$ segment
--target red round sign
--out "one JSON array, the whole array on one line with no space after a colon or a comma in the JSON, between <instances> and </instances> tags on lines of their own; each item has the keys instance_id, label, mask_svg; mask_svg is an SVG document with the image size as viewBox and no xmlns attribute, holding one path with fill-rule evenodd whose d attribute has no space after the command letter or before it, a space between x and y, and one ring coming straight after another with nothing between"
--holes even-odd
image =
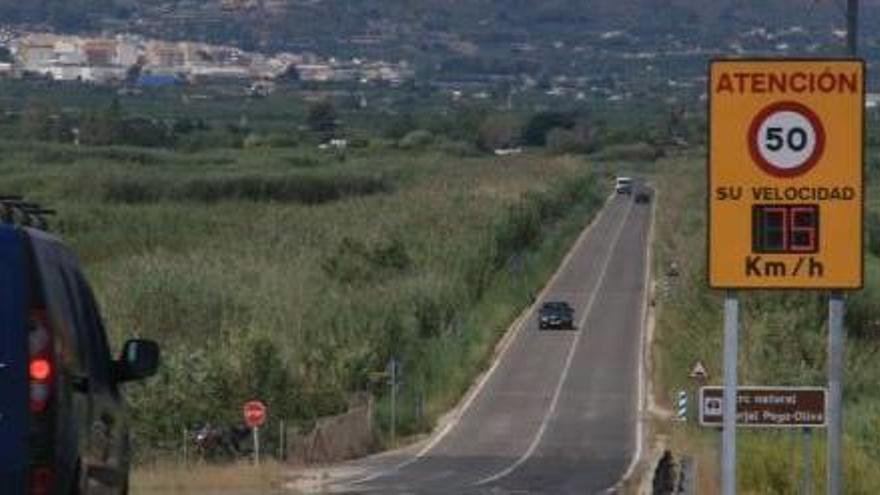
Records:
<instances>
[{"instance_id":1,"label":"red round sign","mask_svg":"<svg viewBox=\"0 0 880 495\"><path fill-rule=\"evenodd\" d=\"M788 178L802 175L814 167L821 157L825 146L825 131L821 121L814 111L801 103L790 101L783 101L768 105L753 118L747 134L749 152L754 162L765 172L776 177Z\"/></svg>"},{"instance_id":2,"label":"red round sign","mask_svg":"<svg viewBox=\"0 0 880 495\"><path fill-rule=\"evenodd\" d=\"M252 428L261 426L265 422L267 410L265 404L258 400L254 400L244 403L243 410L244 420L247 425Z\"/></svg>"}]
</instances>

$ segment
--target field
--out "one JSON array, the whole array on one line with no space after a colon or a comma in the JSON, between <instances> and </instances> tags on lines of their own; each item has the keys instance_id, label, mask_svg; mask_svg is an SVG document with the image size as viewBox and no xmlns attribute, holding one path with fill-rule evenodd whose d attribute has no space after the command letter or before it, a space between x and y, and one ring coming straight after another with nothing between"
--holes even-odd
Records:
<instances>
[{"instance_id":1,"label":"field","mask_svg":"<svg viewBox=\"0 0 880 495\"><path fill-rule=\"evenodd\" d=\"M705 159L701 149L661 161L657 166L660 197L655 265L661 287L655 355L660 363L658 390L669 405L676 390L694 390L686 374L694 360L702 358L709 368L711 384L722 383L722 293L707 290L705 279ZM739 382L743 385L821 385L826 382L827 296L819 291L799 292L741 291L741 324L739 362ZM880 429L875 421L880 404L878 323L880 319L880 261L875 253L867 253L865 289L847 295L846 333L846 375L844 381L844 474L846 493L880 493ZM738 486L741 493L797 493L800 485L802 436L799 431L764 431L744 431L738 435ZM679 452L688 452L697 458L700 493L718 493L719 433L688 424L662 428ZM825 434L820 431L812 439L814 493L824 492ZM869 189L869 210L878 212L877 184L873 181ZM666 267L675 260L681 268L680 277L665 277Z\"/></svg>"},{"instance_id":2,"label":"field","mask_svg":"<svg viewBox=\"0 0 880 495\"><path fill-rule=\"evenodd\" d=\"M279 495L291 492L284 489L284 476L285 466L275 462L265 462L257 466L246 463L219 465L204 464L184 466L176 465L166 461L153 464L140 466L132 474L132 494L137 495L185 495L200 494L223 495Z\"/></svg>"},{"instance_id":3,"label":"field","mask_svg":"<svg viewBox=\"0 0 880 495\"><path fill-rule=\"evenodd\" d=\"M229 425L239 421L242 401L258 396L269 404L272 433L283 418L288 426L305 427L317 417L344 410L352 392L371 391L379 398L377 419L384 432L388 429L387 387L379 378L391 356L403 362L398 431L404 435L425 430L454 403L486 361L495 340L549 275L571 241L600 206L608 188L606 170L587 159L527 154L511 157L461 157L438 149L407 152L379 146L339 153L296 148L223 149L192 153L117 147L96 147L0 141L0 191L25 195L59 211L52 227L71 243L83 261L102 307L114 350L130 335L158 339L164 350L163 364L159 377L127 390L134 412L134 442L143 461L178 450L183 429L205 421ZM269 434L266 449L274 449L274 436Z\"/></svg>"}]
</instances>

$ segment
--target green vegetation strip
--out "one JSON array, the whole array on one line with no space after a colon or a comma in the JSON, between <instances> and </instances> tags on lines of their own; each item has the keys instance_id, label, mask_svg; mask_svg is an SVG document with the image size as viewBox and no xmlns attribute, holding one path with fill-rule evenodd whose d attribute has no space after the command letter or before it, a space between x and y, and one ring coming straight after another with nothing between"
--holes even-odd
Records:
<instances>
[{"instance_id":1,"label":"green vegetation strip","mask_svg":"<svg viewBox=\"0 0 880 495\"><path fill-rule=\"evenodd\" d=\"M123 160L143 152L135 149L20 145L1 143L16 158L0 161L0 191L25 194L60 210L54 226L84 259L116 347L131 334L158 339L164 348L164 363L158 378L127 390L134 416L134 442L140 455L153 458L180 448L182 430L199 422L239 423L241 403L256 396L267 402L271 414L264 441L268 452L275 448L279 421L305 428L318 417L344 411L351 393L367 391L378 397L377 417L384 432L388 427L387 385L370 379L394 356L403 361L398 433L425 432L460 396L489 358L495 342L554 269L574 238L598 210L607 189L590 164L579 158L533 156L466 158L438 152L368 151L340 161L332 155L300 152L292 164L289 149L225 150L195 153L145 152L149 159ZM331 191L321 202L302 198L324 187Z\"/></svg>"},{"instance_id":2,"label":"green vegetation strip","mask_svg":"<svg viewBox=\"0 0 880 495\"><path fill-rule=\"evenodd\" d=\"M657 168L660 197L655 254L659 304L657 344L661 366L660 381L669 397L677 390L693 390L687 376L689 366L699 358L708 364L713 385L722 383L722 294L708 290L705 280L705 190L703 154L694 153L661 161ZM741 315L739 379L742 385L822 385L826 384L827 295L818 291L742 291L741 296ZM877 358L880 347L880 259L873 253L868 255L864 290L848 294L846 318L847 347L844 391L845 441L844 464L847 493L880 493L880 431L876 419L880 404L880 362ZM739 489L746 493L796 493L800 488L800 431L741 431L737 448ZM819 429L813 444L814 471L813 493L824 492L824 432ZM715 430L689 426L682 432L690 447L721 440ZM666 277L667 266L674 261L679 265L681 273L678 277ZM704 466L717 464L719 458L715 455L699 459ZM874 202L871 213L878 212Z\"/></svg>"}]
</instances>

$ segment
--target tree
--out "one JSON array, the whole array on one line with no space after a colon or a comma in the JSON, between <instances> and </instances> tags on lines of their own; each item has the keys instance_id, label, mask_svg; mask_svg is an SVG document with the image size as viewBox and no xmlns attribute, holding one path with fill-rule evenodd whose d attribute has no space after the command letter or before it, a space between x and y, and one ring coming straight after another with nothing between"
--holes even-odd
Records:
<instances>
[{"instance_id":1,"label":"tree","mask_svg":"<svg viewBox=\"0 0 880 495\"><path fill-rule=\"evenodd\" d=\"M480 126L483 121L488 110L484 107L480 106L466 106L456 110L455 112L442 116L436 116L426 123L428 129L435 134L444 136L451 140L471 143L475 144L478 140Z\"/></svg>"},{"instance_id":2,"label":"tree","mask_svg":"<svg viewBox=\"0 0 880 495\"><path fill-rule=\"evenodd\" d=\"M478 147L489 150L501 148L507 148L518 145L522 130L522 123L519 118L511 114L493 114L486 118L480 126L478 141Z\"/></svg>"},{"instance_id":3,"label":"tree","mask_svg":"<svg viewBox=\"0 0 880 495\"><path fill-rule=\"evenodd\" d=\"M52 112L47 105L40 103L28 103L23 112L21 122L21 128L23 133L26 138L38 140L49 140L51 137L51 120Z\"/></svg>"},{"instance_id":4,"label":"tree","mask_svg":"<svg viewBox=\"0 0 880 495\"><path fill-rule=\"evenodd\" d=\"M159 147L172 146L174 143L174 134L169 131L168 127L160 122L143 118L131 118L123 120L119 125L118 136L118 142L122 144L145 147Z\"/></svg>"},{"instance_id":5,"label":"tree","mask_svg":"<svg viewBox=\"0 0 880 495\"><path fill-rule=\"evenodd\" d=\"M290 82L299 82L301 79L301 75L295 64L290 64L278 77L278 79Z\"/></svg>"},{"instance_id":6,"label":"tree","mask_svg":"<svg viewBox=\"0 0 880 495\"><path fill-rule=\"evenodd\" d=\"M552 154L560 154L573 153L578 151L579 146L574 132L563 128L557 127L549 131L546 136L546 147Z\"/></svg>"},{"instance_id":7,"label":"tree","mask_svg":"<svg viewBox=\"0 0 880 495\"><path fill-rule=\"evenodd\" d=\"M128 67L126 71L125 82L130 85L136 84L142 75L143 67L139 62Z\"/></svg>"},{"instance_id":8,"label":"tree","mask_svg":"<svg viewBox=\"0 0 880 495\"><path fill-rule=\"evenodd\" d=\"M96 145L110 145L119 142L122 134L123 126L123 112L120 104L118 100L114 99L110 106L103 110L86 112L81 116L79 130L80 140L83 144Z\"/></svg>"},{"instance_id":9,"label":"tree","mask_svg":"<svg viewBox=\"0 0 880 495\"><path fill-rule=\"evenodd\" d=\"M73 124L70 118L66 117L58 108L42 103L28 103L23 111L20 123L20 130L25 138L44 141L72 141L72 130Z\"/></svg>"},{"instance_id":10,"label":"tree","mask_svg":"<svg viewBox=\"0 0 880 495\"><path fill-rule=\"evenodd\" d=\"M523 132L523 143L530 146L545 146L548 132L555 128L570 129L574 127L576 123L575 115L568 113L549 111L535 113L527 122Z\"/></svg>"},{"instance_id":11,"label":"tree","mask_svg":"<svg viewBox=\"0 0 880 495\"><path fill-rule=\"evenodd\" d=\"M318 135L324 140L334 137L338 128L338 117L336 109L332 102L328 98L314 103L308 107L306 121L310 130Z\"/></svg>"},{"instance_id":12,"label":"tree","mask_svg":"<svg viewBox=\"0 0 880 495\"><path fill-rule=\"evenodd\" d=\"M388 116L385 120L387 123L387 127L385 128L383 133L385 137L395 140L400 140L409 133L417 129L418 127L418 123L412 114L408 112L402 114L393 116Z\"/></svg>"},{"instance_id":13,"label":"tree","mask_svg":"<svg viewBox=\"0 0 880 495\"><path fill-rule=\"evenodd\" d=\"M557 154L572 153L589 153L595 151L597 147L596 143L595 134L587 121L582 119L577 122L571 129L567 129L559 127L554 128L549 131L546 136L546 147L552 152Z\"/></svg>"}]
</instances>

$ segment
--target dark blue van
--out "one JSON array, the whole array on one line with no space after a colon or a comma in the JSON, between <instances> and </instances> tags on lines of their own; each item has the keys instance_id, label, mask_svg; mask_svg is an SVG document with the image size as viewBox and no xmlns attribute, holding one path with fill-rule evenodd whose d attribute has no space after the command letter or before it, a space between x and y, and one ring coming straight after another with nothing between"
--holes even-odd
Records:
<instances>
[{"instance_id":1,"label":"dark blue van","mask_svg":"<svg viewBox=\"0 0 880 495\"><path fill-rule=\"evenodd\" d=\"M112 359L98 307L75 256L61 240L43 231L12 220L16 218L31 218L34 214L16 201L0 201L0 211L4 221L0 223L0 491L5 495L80 495L102 493L127 494L130 457L126 406L118 388L122 383L151 376L158 368L159 352L157 344L146 340L127 340L119 359Z\"/></svg>"}]
</instances>

